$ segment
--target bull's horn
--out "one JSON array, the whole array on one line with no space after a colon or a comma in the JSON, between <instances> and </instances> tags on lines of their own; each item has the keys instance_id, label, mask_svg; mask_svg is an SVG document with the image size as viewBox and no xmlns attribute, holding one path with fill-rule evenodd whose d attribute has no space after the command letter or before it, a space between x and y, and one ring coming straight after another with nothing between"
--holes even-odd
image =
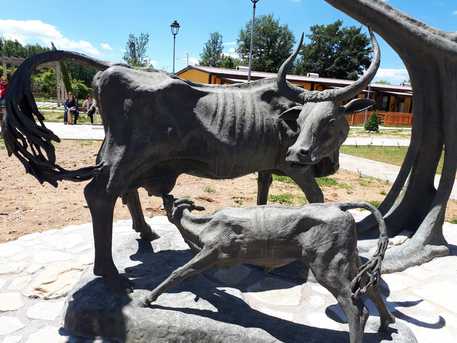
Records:
<instances>
[{"instance_id":1,"label":"bull's horn","mask_svg":"<svg viewBox=\"0 0 457 343\"><path fill-rule=\"evenodd\" d=\"M303 102L311 102L330 101L343 102L352 99L364 90L372 80L376 74L380 64L381 55L379 45L373 32L369 28L374 55L370 66L361 78L350 85L343 88L320 91L304 91L300 97Z\"/></svg>"},{"instance_id":2,"label":"bull's horn","mask_svg":"<svg viewBox=\"0 0 457 343\"><path fill-rule=\"evenodd\" d=\"M304 33L302 33L298 46L294 52L284 62L280 68L277 75L277 83L278 89L280 93L288 93L297 96L303 93L303 89L293 85L287 82L286 77L287 73L290 69L294 61L299 53L301 48L303 44L304 37Z\"/></svg>"}]
</instances>

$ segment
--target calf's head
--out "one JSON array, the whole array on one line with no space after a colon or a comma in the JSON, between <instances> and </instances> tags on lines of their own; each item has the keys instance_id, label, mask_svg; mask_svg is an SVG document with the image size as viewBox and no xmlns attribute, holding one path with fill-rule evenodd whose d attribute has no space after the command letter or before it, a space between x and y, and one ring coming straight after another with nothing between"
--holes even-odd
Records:
<instances>
[{"instance_id":1,"label":"calf's head","mask_svg":"<svg viewBox=\"0 0 457 343\"><path fill-rule=\"evenodd\" d=\"M297 55L303 42L303 34L298 48L283 64L278 72L277 81L278 92L284 96L297 102L303 104L303 106L294 107L287 110L280 115L279 119L297 138L288 150L286 160L292 164L305 165L318 163L323 158L329 156L339 148L346 138L349 128L344 115L350 113L364 110L372 106L374 102L368 99L355 99L344 105L348 101L358 96L368 85L374 77L380 65L380 49L374 34L370 31L371 40L374 55L370 66L361 78L345 87L336 89L330 89L323 91L308 91L287 82L286 75Z\"/></svg>"}]
</instances>

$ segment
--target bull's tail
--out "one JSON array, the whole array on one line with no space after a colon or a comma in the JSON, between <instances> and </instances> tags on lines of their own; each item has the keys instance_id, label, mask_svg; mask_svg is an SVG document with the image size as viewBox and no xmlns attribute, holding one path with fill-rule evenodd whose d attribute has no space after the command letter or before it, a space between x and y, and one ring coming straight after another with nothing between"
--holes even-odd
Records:
<instances>
[{"instance_id":1,"label":"bull's tail","mask_svg":"<svg viewBox=\"0 0 457 343\"><path fill-rule=\"evenodd\" d=\"M365 209L371 212L378 223L380 234L377 249L372 258L360 267L359 272L353 280L352 279L351 286L352 294L353 298L358 298L366 293L369 288L377 286L381 277L382 262L388 246L388 236L385 222L382 215L376 207L368 203L362 202L358 203L346 203L337 205L343 210L346 211L350 209L361 208Z\"/></svg>"},{"instance_id":2,"label":"bull's tail","mask_svg":"<svg viewBox=\"0 0 457 343\"><path fill-rule=\"evenodd\" d=\"M111 64L99 61L78 53L55 50L35 55L25 60L13 75L6 94L6 113L2 128L2 133L9 156L14 154L24 166L27 172L33 175L40 183L47 182L55 186L60 180L82 181L90 179L100 172L102 166L98 165L70 171L63 168L56 164L55 149L51 141L60 142L59 138L45 126L43 115L39 112L31 90L31 75L35 68L41 64L69 59L79 63L86 64L101 70L107 69Z\"/></svg>"}]
</instances>

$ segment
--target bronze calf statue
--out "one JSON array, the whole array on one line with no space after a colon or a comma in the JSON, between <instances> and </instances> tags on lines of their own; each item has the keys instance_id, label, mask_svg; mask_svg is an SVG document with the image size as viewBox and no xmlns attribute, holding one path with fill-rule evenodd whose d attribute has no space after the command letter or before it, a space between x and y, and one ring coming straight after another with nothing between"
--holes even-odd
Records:
<instances>
[{"instance_id":1,"label":"bronze calf statue","mask_svg":"<svg viewBox=\"0 0 457 343\"><path fill-rule=\"evenodd\" d=\"M167 289L186 279L212 267L226 267L246 263L271 268L283 266L297 260L304 262L313 272L318 282L330 291L335 297L348 318L351 343L362 343L364 328L369 315L360 297L366 293L377 307L381 317L381 329L386 329L389 324L395 321L377 290L381 269L381 265L388 242L384 220L378 210L368 203L311 204L300 208L290 208L275 206L261 206L243 209L237 208L227 208L205 217L195 217L190 214L191 210L203 210L188 199L175 200L170 194L163 198L168 218L178 229L186 242L196 254L188 263L174 271L169 277L153 290L146 302L150 305ZM372 212L379 224L380 236L377 251L371 260L361 266L357 250L357 238L355 221L347 209L363 208Z\"/></svg>"}]
</instances>

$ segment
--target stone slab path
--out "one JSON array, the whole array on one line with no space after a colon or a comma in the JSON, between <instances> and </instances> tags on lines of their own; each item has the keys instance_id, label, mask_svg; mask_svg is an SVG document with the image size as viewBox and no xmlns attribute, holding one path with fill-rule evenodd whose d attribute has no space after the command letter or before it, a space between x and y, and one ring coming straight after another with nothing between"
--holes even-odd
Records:
<instances>
[{"instance_id":1,"label":"stone slab path","mask_svg":"<svg viewBox=\"0 0 457 343\"><path fill-rule=\"evenodd\" d=\"M85 224L23 236L16 241L0 244L0 343L20 343L66 342L70 339L62 328L62 311L66 296L78 281L85 270L92 267L93 247L91 224ZM388 283L387 301L394 314L414 331L419 342L424 343L432 342L455 343L457 335L457 297L455 297L455 288L457 284L457 225L445 224L445 237L451 245L451 256L438 259L422 266L409 269L403 272L384 276L384 281ZM308 295L311 303L324 305L322 296L326 291L320 286L306 284L306 288L299 286L252 293L249 304L259 310L285 320L291 320L291 313L295 313L300 305L296 299L312 289L313 293ZM312 320L315 326L333 327L338 326L338 309L333 305ZM120 221L115 223L114 246L119 245L131 232L131 221ZM162 229L175 230L164 217L156 217L149 220L151 226Z\"/></svg>"}]
</instances>

